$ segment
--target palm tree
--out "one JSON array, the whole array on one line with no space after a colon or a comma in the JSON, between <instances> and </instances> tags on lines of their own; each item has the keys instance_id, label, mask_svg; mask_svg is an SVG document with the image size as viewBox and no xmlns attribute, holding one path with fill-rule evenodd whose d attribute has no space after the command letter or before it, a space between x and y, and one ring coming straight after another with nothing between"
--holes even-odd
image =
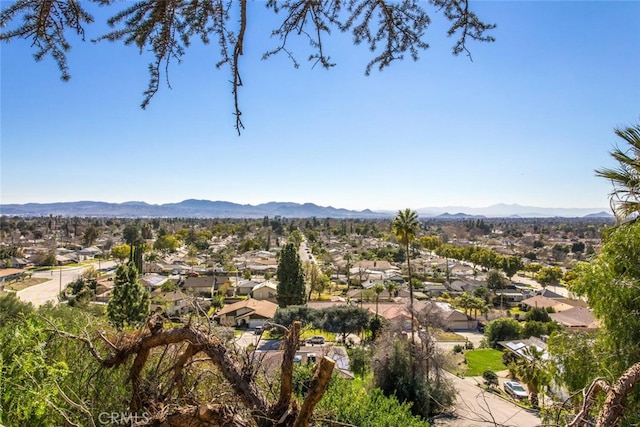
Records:
<instances>
[{"instance_id":1,"label":"palm tree","mask_svg":"<svg viewBox=\"0 0 640 427\"><path fill-rule=\"evenodd\" d=\"M623 150L618 146L609 153L619 164L617 168L609 169L610 168L599 169L595 171L597 176L610 180L614 187L610 195L610 201L612 209L619 220L623 220L631 216L640 212L640 124L623 128L615 128L615 134L631 146L627 150Z\"/></svg>"},{"instance_id":2,"label":"palm tree","mask_svg":"<svg viewBox=\"0 0 640 427\"><path fill-rule=\"evenodd\" d=\"M475 297L471 296L468 292L463 292L457 299L458 304L464 309L465 316L467 317L467 322L469 327L469 317L468 313L469 309L473 307L473 298Z\"/></svg>"},{"instance_id":3,"label":"palm tree","mask_svg":"<svg viewBox=\"0 0 640 427\"><path fill-rule=\"evenodd\" d=\"M350 270L352 266L352 257L350 253L348 253L344 255L344 260L346 261L345 266L346 280L347 284L346 293L350 292L349 291L351 277L350 279Z\"/></svg>"},{"instance_id":4,"label":"palm tree","mask_svg":"<svg viewBox=\"0 0 640 427\"><path fill-rule=\"evenodd\" d=\"M464 314L468 314L469 309L472 308L472 299L473 297L467 292L463 292L463 293L459 295L457 299L457 303L464 309Z\"/></svg>"},{"instance_id":5,"label":"palm tree","mask_svg":"<svg viewBox=\"0 0 640 427\"><path fill-rule=\"evenodd\" d=\"M376 283L374 287L374 291L376 295L376 317L378 317L378 303L380 294L384 291L384 287L383 284L379 283Z\"/></svg>"},{"instance_id":6,"label":"palm tree","mask_svg":"<svg viewBox=\"0 0 640 427\"><path fill-rule=\"evenodd\" d=\"M539 402L538 395L542 388L548 385L550 380L549 370L546 362L543 358L544 352L534 346L530 346L523 349L522 357L518 359L516 366L516 371L521 380L526 384L529 391L531 404L537 409Z\"/></svg>"},{"instance_id":7,"label":"palm tree","mask_svg":"<svg viewBox=\"0 0 640 427\"><path fill-rule=\"evenodd\" d=\"M392 280L387 280L383 282L388 292L388 300L390 301L392 296L396 290L397 288L397 284Z\"/></svg>"},{"instance_id":8,"label":"palm tree","mask_svg":"<svg viewBox=\"0 0 640 427\"><path fill-rule=\"evenodd\" d=\"M411 317L411 329L412 341L414 341L414 322L413 299L413 289L411 281L410 246L411 242L414 240L419 229L418 214L408 208L404 210L399 210L392 222L392 231L400 243L404 247L407 259L408 280L409 288L410 307Z\"/></svg>"},{"instance_id":9,"label":"palm tree","mask_svg":"<svg viewBox=\"0 0 640 427\"><path fill-rule=\"evenodd\" d=\"M470 308L474 310L474 319L477 320L477 315L479 310L482 314L483 313L487 310L488 310L488 306L484 299L482 298L476 297L472 297L471 301Z\"/></svg>"}]
</instances>

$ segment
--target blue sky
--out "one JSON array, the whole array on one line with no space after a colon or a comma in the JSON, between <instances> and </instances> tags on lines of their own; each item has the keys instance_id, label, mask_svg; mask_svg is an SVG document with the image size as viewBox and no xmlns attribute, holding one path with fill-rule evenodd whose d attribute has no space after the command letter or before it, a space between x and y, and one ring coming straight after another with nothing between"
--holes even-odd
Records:
<instances>
[{"instance_id":1,"label":"blue sky","mask_svg":"<svg viewBox=\"0 0 640 427\"><path fill-rule=\"evenodd\" d=\"M425 36L431 47L420 54L420 61L405 60L366 77L363 71L372 54L363 46L353 46L349 35L334 31L325 48L337 66L328 71L305 61L310 51L304 42L292 46L302 67L296 70L284 55L262 61L262 53L278 44L268 34L275 21L262 2L250 2L249 27L241 64L244 85L239 93L245 129L239 138L235 130L229 71L216 69L217 46L194 45L170 71L172 90L163 85L146 111L138 108L147 84L148 55L120 44L81 42L74 38L69 58L72 80L64 84L51 58L35 63L29 41L1 43L1 204L91 200L118 202L137 200L152 203L176 202L191 198L257 204L272 201L308 203L352 209L396 209L451 205L475 207L504 203L549 207L607 207L611 185L594 175L594 169L614 165L608 153L617 141L612 128L640 122L640 30L640 2L560 2L480 1L471 4L483 20L497 23L495 44L470 43L473 61L450 53L454 40L446 37L446 23L436 14ZM105 9L96 11L96 23L87 29L87 40L104 32Z\"/></svg>"}]
</instances>

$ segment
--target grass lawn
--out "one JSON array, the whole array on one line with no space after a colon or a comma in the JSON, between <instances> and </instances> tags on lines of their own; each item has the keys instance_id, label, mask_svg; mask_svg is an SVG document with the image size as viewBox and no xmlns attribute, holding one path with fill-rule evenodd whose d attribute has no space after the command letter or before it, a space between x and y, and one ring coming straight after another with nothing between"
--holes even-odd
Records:
<instances>
[{"instance_id":1,"label":"grass lawn","mask_svg":"<svg viewBox=\"0 0 640 427\"><path fill-rule=\"evenodd\" d=\"M330 332L325 331L320 329L307 329L303 328L301 331L300 339L305 340L313 336L318 335L325 337L325 340L328 341L335 342L335 334ZM264 331L261 338L265 339L281 339L283 336L281 329L273 328L275 329Z\"/></svg>"},{"instance_id":2,"label":"grass lawn","mask_svg":"<svg viewBox=\"0 0 640 427\"><path fill-rule=\"evenodd\" d=\"M464 376L481 376L485 370L491 370L495 372L507 369L502 360L502 352L494 349L478 349L473 351L469 351L464 354L467 362L467 369Z\"/></svg>"},{"instance_id":3,"label":"grass lawn","mask_svg":"<svg viewBox=\"0 0 640 427\"><path fill-rule=\"evenodd\" d=\"M518 314L520 318L520 319L524 319L526 315L526 312L522 310L518 307L513 307L509 309L513 317L515 318L515 315Z\"/></svg>"},{"instance_id":4,"label":"grass lawn","mask_svg":"<svg viewBox=\"0 0 640 427\"><path fill-rule=\"evenodd\" d=\"M300 340L305 340L313 336L318 335L324 336L326 341L335 341L335 334L330 332L325 331L321 329L305 329L303 328L301 332Z\"/></svg>"},{"instance_id":5,"label":"grass lawn","mask_svg":"<svg viewBox=\"0 0 640 427\"><path fill-rule=\"evenodd\" d=\"M4 286L8 289L16 291L19 291L38 284L49 281L49 279L43 278L27 278L29 279L19 280L14 281Z\"/></svg>"}]
</instances>

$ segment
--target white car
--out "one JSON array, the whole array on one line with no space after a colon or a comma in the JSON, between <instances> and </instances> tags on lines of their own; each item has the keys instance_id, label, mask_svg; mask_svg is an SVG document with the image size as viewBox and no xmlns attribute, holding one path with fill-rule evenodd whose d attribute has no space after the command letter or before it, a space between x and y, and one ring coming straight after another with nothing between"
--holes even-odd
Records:
<instances>
[{"instance_id":1,"label":"white car","mask_svg":"<svg viewBox=\"0 0 640 427\"><path fill-rule=\"evenodd\" d=\"M506 381L503 386L505 392L513 398L519 400L525 399L529 397L527 392L521 383L517 381Z\"/></svg>"}]
</instances>

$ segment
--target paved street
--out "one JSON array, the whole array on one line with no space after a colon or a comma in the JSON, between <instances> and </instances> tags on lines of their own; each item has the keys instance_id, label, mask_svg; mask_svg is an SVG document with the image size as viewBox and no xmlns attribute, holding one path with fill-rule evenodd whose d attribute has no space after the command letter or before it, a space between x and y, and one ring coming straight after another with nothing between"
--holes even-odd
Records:
<instances>
[{"instance_id":1,"label":"paved street","mask_svg":"<svg viewBox=\"0 0 640 427\"><path fill-rule=\"evenodd\" d=\"M17 297L26 302L30 302L36 307L43 305L50 301L57 305L59 292L76 279L89 267L78 267L64 268L33 273L33 277L50 279L49 281L27 288L17 292ZM99 264L103 268L116 264L112 261L106 261ZM99 265L97 261L93 266L97 269Z\"/></svg>"},{"instance_id":2,"label":"paved street","mask_svg":"<svg viewBox=\"0 0 640 427\"><path fill-rule=\"evenodd\" d=\"M536 281L528 277L518 276L513 276L513 282L522 284L532 286L538 290L543 290L542 286ZM551 285L546 287L547 289L564 297L569 297L569 291L563 286L557 286Z\"/></svg>"},{"instance_id":3,"label":"paved street","mask_svg":"<svg viewBox=\"0 0 640 427\"><path fill-rule=\"evenodd\" d=\"M485 392L477 386L475 378L460 378L452 374L447 374L457 391L455 410L455 417L435 420L434 426L462 427L506 426L521 427L533 427L541 425L541 420L535 415L507 400L493 394Z\"/></svg>"}]
</instances>

